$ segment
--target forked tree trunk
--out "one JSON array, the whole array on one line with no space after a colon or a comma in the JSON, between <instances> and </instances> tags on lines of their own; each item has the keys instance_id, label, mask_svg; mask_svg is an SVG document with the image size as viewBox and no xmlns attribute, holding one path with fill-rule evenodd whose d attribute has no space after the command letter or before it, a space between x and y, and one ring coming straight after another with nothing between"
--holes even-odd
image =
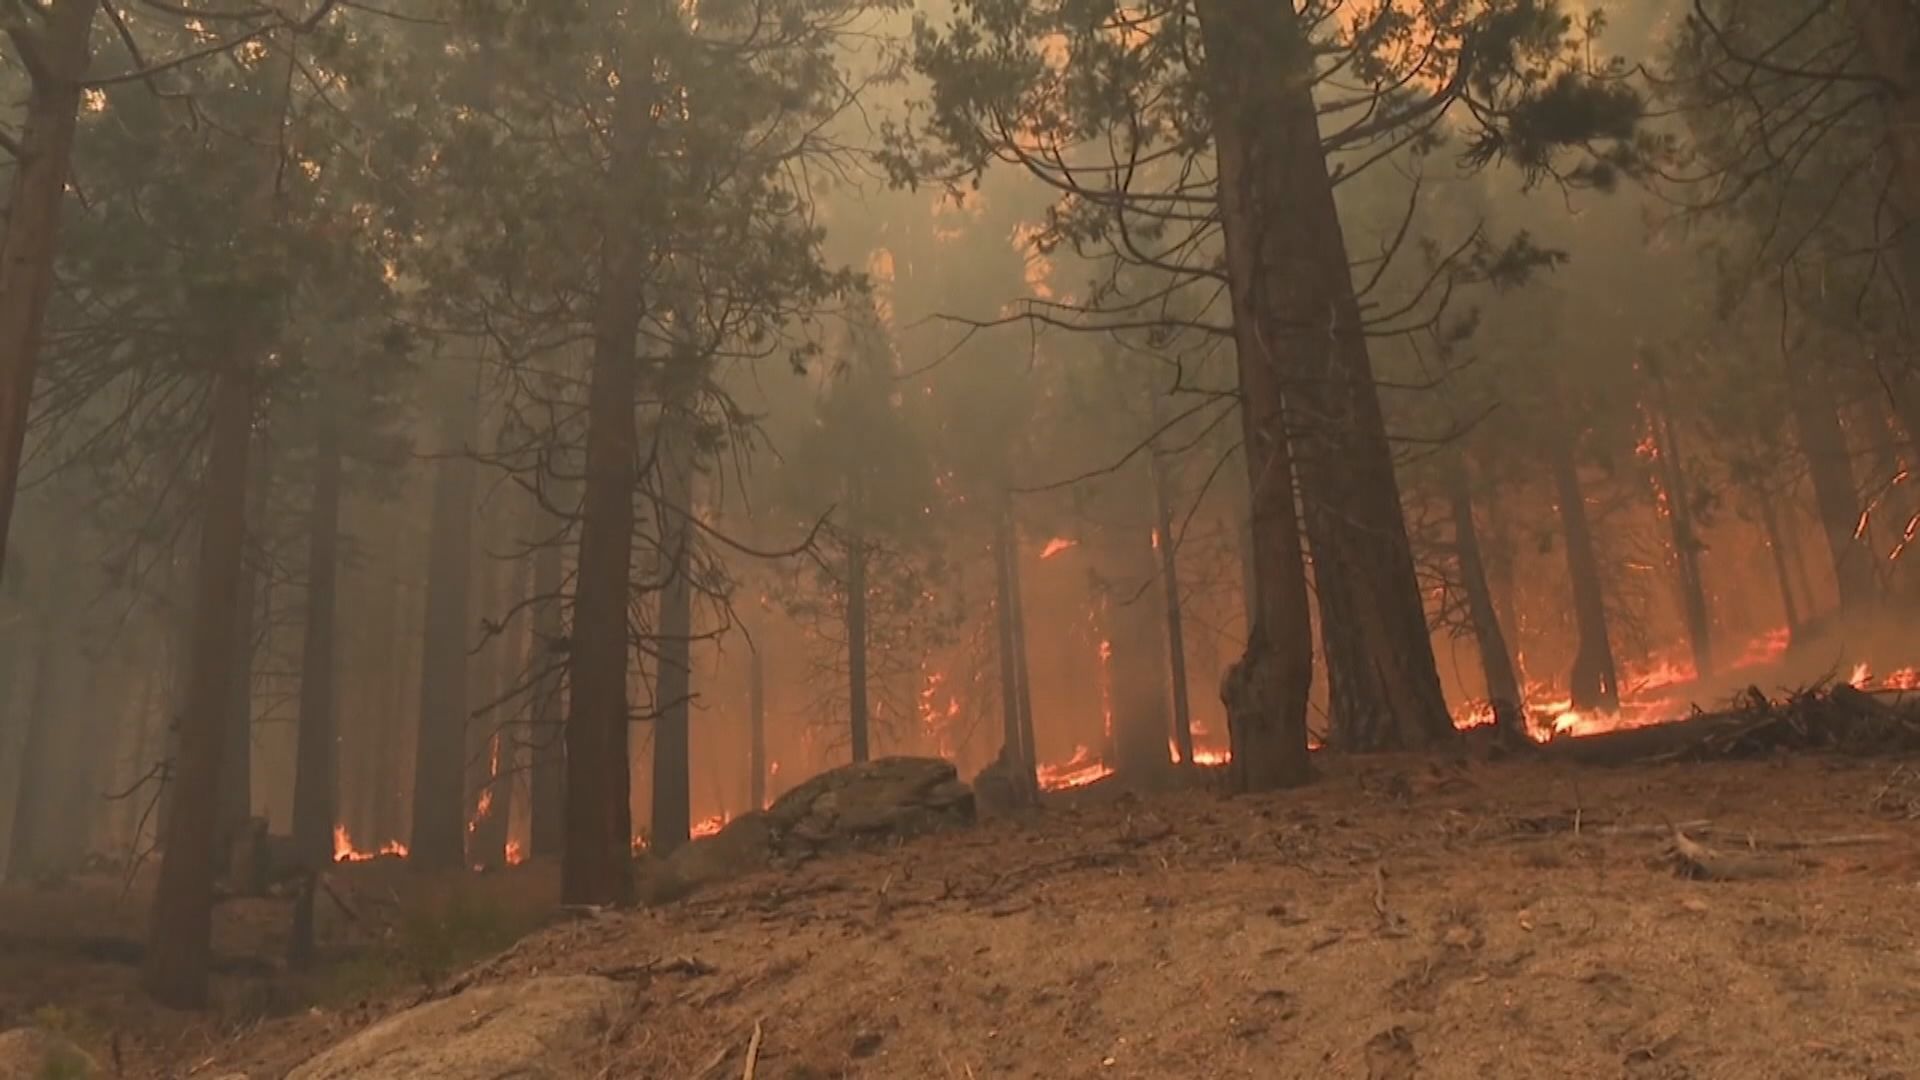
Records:
<instances>
[{"instance_id":1,"label":"forked tree trunk","mask_svg":"<svg viewBox=\"0 0 1920 1080\"><path fill-rule=\"evenodd\" d=\"M532 690L530 726L531 759L530 794L530 851L535 857L558 856L562 850L564 834L563 816L565 755L563 715L563 672L558 651L564 631L563 550L557 540L540 549L535 557L533 617L534 631L532 670L537 673Z\"/></svg>"},{"instance_id":2,"label":"forked tree trunk","mask_svg":"<svg viewBox=\"0 0 1920 1080\"><path fill-rule=\"evenodd\" d=\"M100 5L90 0L49 0L36 20L17 9L8 32L25 64L30 83L0 247L0 565L4 562L46 310L53 290L57 236L69 172L85 73L90 63L90 31Z\"/></svg>"},{"instance_id":3,"label":"forked tree trunk","mask_svg":"<svg viewBox=\"0 0 1920 1080\"><path fill-rule=\"evenodd\" d=\"M1831 389L1822 374L1790 347L1782 352L1801 451L1807 462L1823 532L1834 571L1841 611L1850 615L1865 614L1875 606L1876 587L1871 551L1856 537L1861 509L1859 497Z\"/></svg>"},{"instance_id":4,"label":"forked tree trunk","mask_svg":"<svg viewBox=\"0 0 1920 1080\"><path fill-rule=\"evenodd\" d=\"M1504 738L1517 741L1526 737L1526 720L1522 692L1488 582L1477 529L1474 518L1471 477L1462 453L1451 454L1449 485L1451 512L1455 533L1455 551L1488 697L1498 733Z\"/></svg>"},{"instance_id":5,"label":"forked tree trunk","mask_svg":"<svg viewBox=\"0 0 1920 1080\"><path fill-rule=\"evenodd\" d=\"M1277 89L1271 76L1271 18L1261 18L1257 0L1203 0L1198 10L1207 57L1206 90L1215 133L1220 196L1234 320L1244 453L1247 467L1256 606L1245 652L1222 683L1232 747L1230 782L1239 791L1261 791L1304 784L1310 778L1306 718L1312 674L1311 626L1294 488L1294 470L1282 396L1281 355L1288 342L1283 323L1287 309L1272 303L1289 286L1280 264L1288 255L1288 238L1268 227L1275 214L1290 212L1269 176L1276 168L1268 127Z\"/></svg>"},{"instance_id":6,"label":"forked tree trunk","mask_svg":"<svg viewBox=\"0 0 1920 1080\"><path fill-rule=\"evenodd\" d=\"M692 513L694 467L692 442L683 434L687 419L677 413L682 406L670 403L661 419L657 458L661 497L657 513L662 559L667 569L660 596L658 659L658 707L653 757L652 850L663 857L685 845L690 838L691 821L690 762L691 647L692 633L691 531L687 515Z\"/></svg>"},{"instance_id":7,"label":"forked tree trunk","mask_svg":"<svg viewBox=\"0 0 1920 1080\"><path fill-rule=\"evenodd\" d=\"M339 517L342 461L335 421L330 415L320 417L308 528L307 600L301 672L292 826L297 858L314 869L328 865L333 855L332 830L336 820L335 617L337 598Z\"/></svg>"},{"instance_id":8,"label":"forked tree trunk","mask_svg":"<svg viewBox=\"0 0 1920 1080\"><path fill-rule=\"evenodd\" d=\"M1189 692L1181 588L1173 530L1172 493L1168 466L1162 453L1155 448L1152 461L1156 548L1166 631L1166 645L1171 683L1172 731L1174 746L1182 764L1191 765L1195 759ZM1157 392L1154 396L1155 429L1163 424L1161 399Z\"/></svg>"},{"instance_id":9,"label":"forked tree trunk","mask_svg":"<svg viewBox=\"0 0 1920 1080\"><path fill-rule=\"evenodd\" d=\"M1704 678L1715 669L1710 620L1700 557L1703 547L1695 526L1689 480L1665 381L1656 361L1649 358L1647 368L1654 394L1654 406L1650 411L1661 484L1664 493L1680 593L1696 672Z\"/></svg>"},{"instance_id":10,"label":"forked tree trunk","mask_svg":"<svg viewBox=\"0 0 1920 1080\"><path fill-rule=\"evenodd\" d=\"M627 904L633 902L631 784L628 737L628 608L631 592L632 539L638 444L635 416L637 393L636 353L646 261L638 212L627 192L645 166L646 126L650 103L641 91L651 77L651 63L631 66L617 88L613 120L613 156L607 176L608 216L601 233L593 348L588 387L585 480L574 608L565 773L566 836L562 864L562 901L568 904Z\"/></svg>"},{"instance_id":11,"label":"forked tree trunk","mask_svg":"<svg viewBox=\"0 0 1920 1080\"><path fill-rule=\"evenodd\" d=\"M1609 638L1602 580L1591 528L1573 454L1571 433L1548 439L1575 615L1578 645L1570 676L1571 706L1577 710L1617 711L1619 703L1617 670Z\"/></svg>"},{"instance_id":12,"label":"forked tree trunk","mask_svg":"<svg viewBox=\"0 0 1920 1080\"><path fill-rule=\"evenodd\" d=\"M1215 107L1223 216L1237 324L1247 323L1241 344L1244 394L1248 355L1283 358L1287 370L1270 375L1287 399L1285 434L1291 440L1310 543L1327 671L1333 742L1354 752L1429 746L1454 735L1440 685L1399 498L1398 486L1318 127L1310 47L1292 7L1255 0L1208 0L1201 9Z\"/></svg>"},{"instance_id":13,"label":"forked tree trunk","mask_svg":"<svg viewBox=\"0 0 1920 1080\"><path fill-rule=\"evenodd\" d=\"M164 1006L199 1009L207 1004L218 788L224 751L223 720L227 714L234 660L241 643L233 639L246 529L247 482L253 406L252 350L242 346L228 358L228 367L216 376L194 612L189 681L179 731L175 791L153 903L145 959L144 983L149 994Z\"/></svg>"},{"instance_id":14,"label":"forked tree trunk","mask_svg":"<svg viewBox=\"0 0 1920 1080\"><path fill-rule=\"evenodd\" d=\"M466 866L466 750L472 530L476 481L475 463L467 456L477 409L469 396L455 404L444 428L447 445L435 468L427 555L427 579L409 853L409 864L424 870L452 869Z\"/></svg>"}]
</instances>

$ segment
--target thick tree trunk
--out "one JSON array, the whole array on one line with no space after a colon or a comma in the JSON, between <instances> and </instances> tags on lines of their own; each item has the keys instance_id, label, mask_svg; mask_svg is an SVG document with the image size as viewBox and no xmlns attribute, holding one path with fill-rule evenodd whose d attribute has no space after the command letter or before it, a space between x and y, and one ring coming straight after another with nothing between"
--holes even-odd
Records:
<instances>
[{"instance_id":1,"label":"thick tree trunk","mask_svg":"<svg viewBox=\"0 0 1920 1080\"><path fill-rule=\"evenodd\" d=\"M864 531L856 526L849 534L847 542L847 593L845 619L848 657L849 711L851 734L851 760L856 763L867 762L870 756L869 735L870 721L868 675L868 592L867 573L868 553Z\"/></svg>"},{"instance_id":2,"label":"thick tree trunk","mask_svg":"<svg viewBox=\"0 0 1920 1080\"><path fill-rule=\"evenodd\" d=\"M198 1009L207 1003L218 791L224 753L223 720L227 714L234 659L242 644L234 639L246 527L247 482L253 406L253 377L250 350L242 348L229 358L229 367L216 376L192 636L190 674L183 713L179 720L178 759L172 782L177 786L154 897L145 962L144 985L161 1005Z\"/></svg>"},{"instance_id":3,"label":"thick tree trunk","mask_svg":"<svg viewBox=\"0 0 1920 1080\"><path fill-rule=\"evenodd\" d=\"M664 857L686 844L690 838L691 816L689 717L692 691L691 652L692 629L691 532L687 515L692 513L694 467L692 442L682 434L686 419L674 413L680 406L670 404L661 422L657 459L661 498L658 511L661 558L667 570L660 597L658 657L658 708L653 756L652 835L653 852Z\"/></svg>"},{"instance_id":4,"label":"thick tree trunk","mask_svg":"<svg viewBox=\"0 0 1920 1080\"><path fill-rule=\"evenodd\" d=\"M569 904L629 904L636 898L631 866L633 841L628 729L628 628L638 440L635 419L637 392L636 352L646 261L638 212L627 192L645 166L645 126L650 105L641 91L651 77L651 63L629 68L616 93L606 222L602 230L592 358L588 390L585 482L575 595L565 756L566 835L562 868L562 900Z\"/></svg>"},{"instance_id":5,"label":"thick tree trunk","mask_svg":"<svg viewBox=\"0 0 1920 1080\"><path fill-rule=\"evenodd\" d=\"M336 821L335 618L337 598L339 521L342 460L336 425L329 415L320 419L308 529L307 601L302 657L292 822L293 836L298 859L315 869L327 865L333 856L332 830Z\"/></svg>"},{"instance_id":6,"label":"thick tree trunk","mask_svg":"<svg viewBox=\"0 0 1920 1080\"><path fill-rule=\"evenodd\" d=\"M39 869L41 821L48 798L55 684L57 676L62 629L60 615L68 603L60 580L55 581L41 608L32 689L26 700L25 737L21 752L6 866L9 880L23 881Z\"/></svg>"},{"instance_id":7,"label":"thick tree trunk","mask_svg":"<svg viewBox=\"0 0 1920 1080\"><path fill-rule=\"evenodd\" d=\"M1166 646L1171 683L1172 729L1174 747L1182 764L1191 765L1195 759L1190 705L1181 589L1176 548L1173 537L1172 493L1168 467L1162 455L1156 448L1152 463L1155 521L1155 546L1158 557L1164 608ZM1156 429L1162 424L1160 396L1154 396Z\"/></svg>"},{"instance_id":8,"label":"thick tree trunk","mask_svg":"<svg viewBox=\"0 0 1920 1080\"><path fill-rule=\"evenodd\" d=\"M1220 196L1235 329L1244 453L1247 467L1256 606L1245 652L1222 683L1232 745L1231 784L1239 791L1259 791L1299 785L1310 779L1306 718L1312 674L1311 624L1294 489L1294 471L1283 403L1280 357L1288 340L1282 326L1287 310L1272 303L1289 286L1279 262L1288 257L1289 240L1268 227L1274 215L1287 213L1284 186L1271 183L1272 156L1283 151L1269 144L1273 88L1266 27L1253 0L1203 0L1198 10L1208 58L1207 89L1217 145Z\"/></svg>"},{"instance_id":9,"label":"thick tree trunk","mask_svg":"<svg viewBox=\"0 0 1920 1080\"><path fill-rule=\"evenodd\" d=\"M564 785L565 753L563 697L564 672L558 651L564 634L563 551L557 540L541 548L535 557L533 617L534 621L533 670L538 673L532 689L530 728L531 757L530 796L530 847L533 857L560 856L564 839Z\"/></svg>"},{"instance_id":10,"label":"thick tree trunk","mask_svg":"<svg viewBox=\"0 0 1920 1080\"><path fill-rule=\"evenodd\" d=\"M90 63L90 31L99 5L91 0L49 0L38 20L17 9L9 31L30 77L24 120L17 138L20 147L7 204L4 235L0 237L0 565L4 562L46 310L53 288L57 239L82 93L81 82Z\"/></svg>"},{"instance_id":11,"label":"thick tree trunk","mask_svg":"<svg viewBox=\"0 0 1920 1080\"><path fill-rule=\"evenodd\" d=\"M1471 478L1465 458L1457 452L1451 455L1449 485L1451 512L1455 533L1455 551L1490 706L1500 735L1516 741L1527 736L1523 695L1489 585L1474 517Z\"/></svg>"},{"instance_id":12,"label":"thick tree trunk","mask_svg":"<svg viewBox=\"0 0 1920 1080\"><path fill-rule=\"evenodd\" d=\"M466 866L466 748L472 532L477 477L475 463L468 455L476 414L475 402L464 391L443 426L447 444L435 470L427 556L427 583L408 861L422 870L444 870Z\"/></svg>"},{"instance_id":13,"label":"thick tree trunk","mask_svg":"<svg viewBox=\"0 0 1920 1080\"><path fill-rule=\"evenodd\" d=\"M1872 554L1857 537L1861 507L1844 436L1830 387L1821 373L1790 347L1782 352L1801 451L1807 461L1821 523L1835 575L1841 611L1850 615L1865 614L1875 606L1876 588Z\"/></svg>"},{"instance_id":14,"label":"thick tree trunk","mask_svg":"<svg viewBox=\"0 0 1920 1080\"><path fill-rule=\"evenodd\" d=\"M1571 705L1575 710L1617 711L1619 705L1617 669L1609 638L1603 586L1594 541L1573 453L1573 433L1563 433L1548 440L1575 616L1578 645L1570 676Z\"/></svg>"},{"instance_id":15,"label":"thick tree trunk","mask_svg":"<svg viewBox=\"0 0 1920 1080\"><path fill-rule=\"evenodd\" d=\"M1223 216L1238 324L1244 322L1242 387L1246 393L1247 354L1286 358L1287 371L1270 376L1286 389L1286 427L1305 510L1327 667L1333 742L1354 751L1428 746L1453 737L1435 663L1348 258L1318 131L1309 48L1292 8L1253 0L1207 0L1201 11L1215 100Z\"/></svg>"},{"instance_id":16,"label":"thick tree trunk","mask_svg":"<svg viewBox=\"0 0 1920 1080\"><path fill-rule=\"evenodd\" d=\"M1654 435L1661 486L1663 490L1680 592L1696 672L1704 678L1715 670L1710 621L1700 557L1703 547L1694 523L1688 476L1664 378L1651 357L1646 367L1653 387L1654 407L1649 411Z\"/></svg>"}]
</instances>

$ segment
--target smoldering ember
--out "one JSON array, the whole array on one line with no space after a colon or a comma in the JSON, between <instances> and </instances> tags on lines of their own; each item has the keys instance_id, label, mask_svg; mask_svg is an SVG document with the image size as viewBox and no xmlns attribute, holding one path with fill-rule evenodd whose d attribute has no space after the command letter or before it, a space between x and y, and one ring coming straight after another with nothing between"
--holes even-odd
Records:
<instances>
[{"instance_id":1,"label":"smoldering ember","mask_svg":"<svg viewBox=\"0 0 1920 1080\"><path fill-rule=\"evenodd\" d=\"M1920 1076L1920 313L1920 9L1894 0L1449 0L623 0L16 0L4 19L0 342L0 1078L495 1078L1873 1078Z\"/></svg>"}]
</instances>

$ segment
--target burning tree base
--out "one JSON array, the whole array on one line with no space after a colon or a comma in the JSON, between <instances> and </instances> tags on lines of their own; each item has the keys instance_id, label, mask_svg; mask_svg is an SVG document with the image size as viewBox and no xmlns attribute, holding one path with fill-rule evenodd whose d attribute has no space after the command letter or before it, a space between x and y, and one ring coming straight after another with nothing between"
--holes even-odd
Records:
<instances>
[{"instance_id":1,"label":"burning tree base","mask_svg":"<svg viewBox=\"0 0 1920 1080\"><path fill-rule=\"evenodd\" d=\"M1776 700L1751 687L1726 709L1664 724L1559 740L1544 746L1542 753L1584 763L1607 764L1751 758L1786 751L1822 751L1861 755L1920 751L1920 699L1869 694L1844 683L1834 685L1818 684Z\"/></svg>"}]
</instances>

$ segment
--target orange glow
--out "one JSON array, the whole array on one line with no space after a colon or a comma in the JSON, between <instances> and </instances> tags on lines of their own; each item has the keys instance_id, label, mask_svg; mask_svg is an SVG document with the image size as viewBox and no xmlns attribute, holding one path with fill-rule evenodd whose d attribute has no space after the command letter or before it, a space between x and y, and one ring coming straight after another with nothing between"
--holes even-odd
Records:
<instances>
[{"instance_id":1,"label":"orange glow","mask_svg":"<svg viewBox=\"0 0 1920 1080\"><path fill-rule=\"evenodd\" d=\"M1042 550L1039 556L1041 560L1048 560L1067 550L1079 546L1079 541L1061 537L1055 537L1048 541Z\"/></svg>"},{"instance_id":2,"label":"orange glow","mask_svg":"<svg viewBox=\"0 0 1920 1080\"><path fill-rule=\"evenodd\" d=\"M505 861L510 866L518 866L526 861L526 854L519 842L510 839L505 846Z\"/></svg>"},{"instance_id":3,"label":"orange glow","mask_svg":"<svg viewBox=\"0 0 1920 1080\"><path fill-rule=\"evenodd\" d=\"M1036 769L1039 785L1043 791L1057 791L1086 786L1113 774L1113 769L1095 758L1087 746L1077 746L1073 756L1067 762L1057 765L1042 764Z\"/></svg>"},{"instance_id":4,"label":"orange glow","mask_svg":"<svg viewBox=\"0 0 1920 1080\"><path fill-rule=\"evenodd\" d=\"M690 835L694 840L718 835L730 821L729 815L722 813L693 824L690 829Z\"/></svg>"}]
</instances>

